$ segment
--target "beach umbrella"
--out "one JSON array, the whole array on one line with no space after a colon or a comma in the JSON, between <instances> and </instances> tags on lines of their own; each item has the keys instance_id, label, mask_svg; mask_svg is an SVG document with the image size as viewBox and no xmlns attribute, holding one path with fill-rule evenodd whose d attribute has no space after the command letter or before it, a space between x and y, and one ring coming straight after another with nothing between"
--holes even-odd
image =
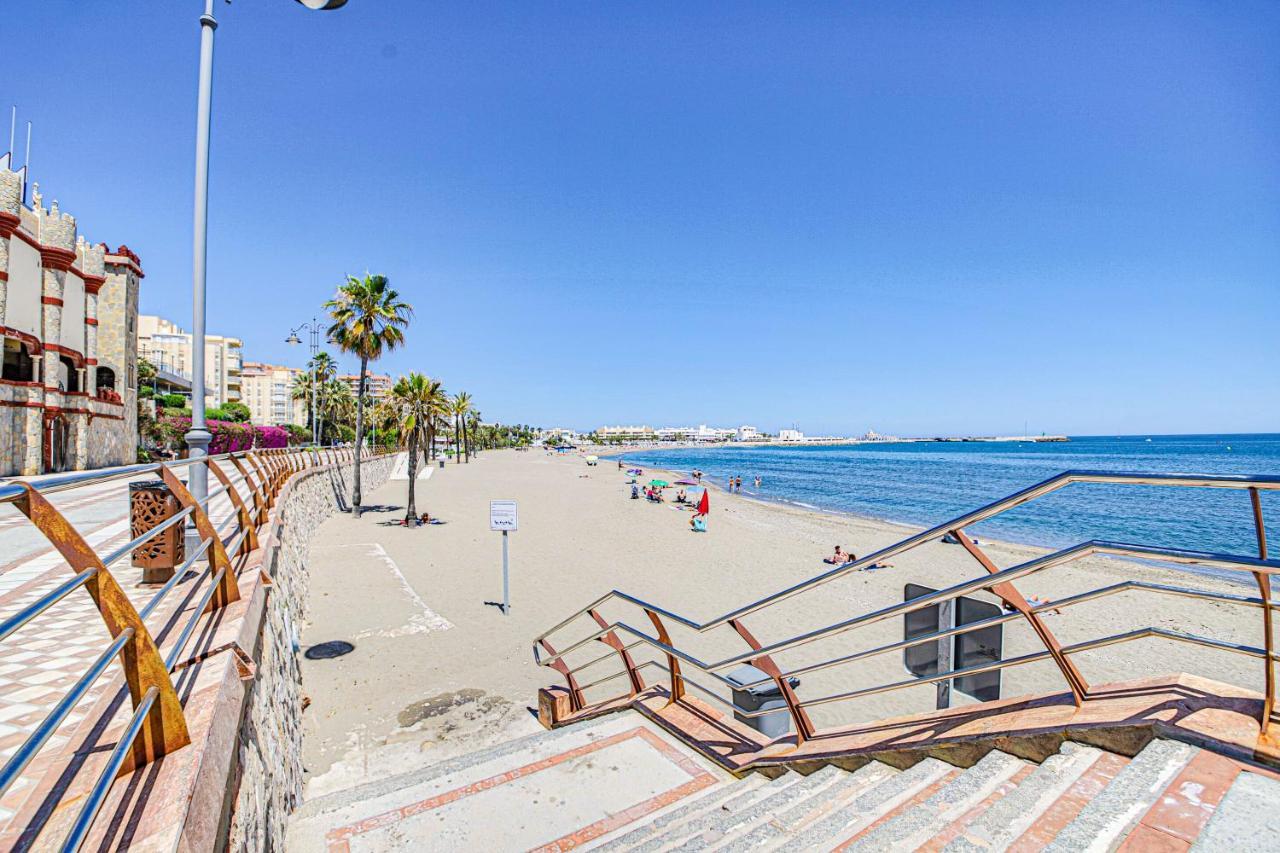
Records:
<instances>
[{"instance_id":1,"label":"beach umbrella","mask_svg":"<svg viewBox=\"0 0 1280 853\"><path fill-rule=\"evenodd\" d=\"M595 455L588 455L585 457L586 461L598 461L599 457Z\"/></svg>"},{"instance_id":2,"label":"beach umbrella","mask_svg":"<svg viewBox=\"0 0 1280 853\"><path fill-rule=\"evenodd\" d=\"M698 504L697 513L700 515L705 515L709 514L709 490L704 490L702 496Z\"/></svg>"},{"instance_id":3,"label":"beach umbrella","mask_svg":"<svg viewBox=\"0 0 1280 853\"><path fill-rule=\"evenodd\" d=\"M676 480L676 485L685 486L695 486L699 484L691 480L686 479Z\"/></svg>"},{"instance_id":4,"label":"beach umbrella","mask_svg":"<svg viewBox=\"0 0 1280 853\"><path fill-rule=\"evenodd\" d=\"M663 488L669 487L669 483L667 481L659 479L654 479L649 482L649 485L654 487Z\"/></svg>"}]
</instances>

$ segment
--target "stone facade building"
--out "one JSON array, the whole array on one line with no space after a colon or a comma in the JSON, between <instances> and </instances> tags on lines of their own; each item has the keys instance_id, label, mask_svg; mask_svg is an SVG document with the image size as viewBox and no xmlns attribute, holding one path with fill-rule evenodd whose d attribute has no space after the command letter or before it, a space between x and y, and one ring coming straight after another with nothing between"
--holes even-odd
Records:
<instances>
[{"instance_id":1,"label":"stone facade building","mask_svg":"<svg viewBox=\"0 0 1280 853\"><path fill-rule=\"evenodd\" d=\"M16 173L0 167L0 336L4 337L3 370L0 374L0 476L95 468L134 462L137 446L136 361L135 339L139 288L143 274L138 257L123 246L112 252L104 244L90 245L78 234L75 218L59 210L57 200L46 210L37 185L33 185L32 207L24 206L22 178Z\"/></svg>"},{"instance_id":2,"label":"stone facade building","mask_svg":"<svg viewBox=\"0 0 1280 853\"><path fill-rule=\"evenodd\" d=\"M305 372L296 368L253 362L243 362L241 380L242 402L249 408L251 422L258 425L284 426L288 424L307 425L306 402L301 399L294 399L292 393L296 378Z\"/></svg>"},{"instance_id":3,"label":"stone facade building","mask_svg":"<svg viewBox=\"0 0 1280 853\"><path fill-rule=\"evenodd\" d=\"M193 356L193 335L169 320L153 315L142 315L138 321L138 347L140 354L160 369L188 378L192 376ZM205 359L206 407L217 407L229 402L242 402L242 341L238 338L206 333Z\"/></svg>"}]
</instances>

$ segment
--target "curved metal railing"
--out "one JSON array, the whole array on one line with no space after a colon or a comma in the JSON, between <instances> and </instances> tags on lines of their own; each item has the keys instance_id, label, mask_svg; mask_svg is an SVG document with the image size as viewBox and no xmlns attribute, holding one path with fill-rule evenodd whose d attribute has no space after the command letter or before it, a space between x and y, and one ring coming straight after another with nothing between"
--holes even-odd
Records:
<instances>
[{"instance_id":1,"label":"curved metal railing","mask_svg":"<svg viewBox=\"0 0 1280 853\"><path fill-rule=\"evenodd\" d=\"M1270 723L1276 695L1270 576L1280 573L1280 561L1269 559L1259 491L1280 491L1280 475L1214 475L1068 471L904 539L884 548L701 623L619 590L612 590L533 639L534 661L558 671L566 680L571 713L586 710L585 691L624 676L630 679L630 696L644 689L641 671L652 666L669 673L671 702L680 699L689 685L718 703L734 708L721 694L685 676L681 663L708 675L722 688L750 688L773 682L783 694L799 743L817 734L805 708L1042 661L1054 661L1078 705L1089 698L1089 686L1070 658L1080 652L1155 636L1263 659L1264 665L1263 729ZM1196 551L1096 540L1081 543L999 570L964 529L1074 483L1240 489L1249 493L1258 548L1258 557ZM987 573L932 593L766 644L760 643L743 624L743 618L839 578L946 536L953 536ZM1257 608L1262 612L1264 648L1246 646L1152 626L1062 647L1041 618L1042 614L1127 591L1184 596ZM875 656L1021 619L1026 620L1045 648L1041 651L916 678L801 700L789 682L798 675L856 663ZM1169 585L1127 581L1033 606L1015 588L1014 581L1098 554L1169 562L1250 573L1257 582L1259 598ZM1002 599L1008 611L1001 615L874 648L864 649L784 671L772 660L775 654L888 619L905 615L984 589ZM702 660L672 642L664 620L701 634L728 624L747 645L749 650L714 661ZM634 605L645 613L656 632L652 635L622 620L609 622L599 615L599 607L614 600ZM557 651L550 638L585 616L592 618L597 630ZM768 676L746 686L729 680L719 670L745 663L754 665ZM584 685L577 679L580 672L616 657L622 661L622 669ZM572 667L565 658L598 641L612 651ZM666 656L667 666L653 660L637 666L630 652L643 644ZM752 717L777 711L744 712L735 708L739 717ZM624 643L619 633L634 639Z\"/></svg>"},{"instance_id":2,"label":"curved metal railing","mask_svg":"<svg viewBox=\"0 0 1280 853\"><path fill-rule=\"evenodd\" d=\"M354 450L334 447L245 451L162 463L153 463L0 482L0 504L12 504L27 517L68 564L74 576L0 622L0 643L83 587L92 595L112 641L53 707L0 769L0 796L16 782L74 708L118 659L132 700L133 713L79 809L62 849L76 849L82 844L117 775L143 765L189 743L184 711L175 689L175 677L184 662L183 653L204 616L238 599L237 569L258 545L257 536L288 477L308 468L351 462ZM182 508L141 535L100 557L70 522L47 498L49 494L147 475L158 474ZM112 565L172 527L189 522L198 530L199 544L139 611L113 575ZM186 596L170 613L160 635L169 652L161 659L159 643L145 622L184 580ZM174 471L202 464L218 484L197 502ZM170 644L168 637L181 610L189 605L191 613ZM225 497L226 516L215 526L211 518L215 501ZM202 558L208 563L193 580L188 574Z\"/></svg>"}]
</instances>

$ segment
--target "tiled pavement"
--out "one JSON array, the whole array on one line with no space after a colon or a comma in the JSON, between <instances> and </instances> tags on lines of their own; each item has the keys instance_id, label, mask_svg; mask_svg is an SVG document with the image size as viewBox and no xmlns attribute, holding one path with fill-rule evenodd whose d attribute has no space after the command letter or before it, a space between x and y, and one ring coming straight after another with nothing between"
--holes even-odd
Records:
<instances>
[{"instance_id":1,"label":"tiled pavement","mask_svg":"<svg viewBox=\"0 0 1280 853\"><path fill-rule=\"evenodd\" d=\"M6 763L111 640L90 595L81 587L0 643L0 761ZM51 546L13 560L5 559L4 541L18 533L29 536L35 527L9 507L0 523L0 619L10 617L66 581L72 574L67 564ZM54 495L54 504L69 517L100 556L129 541L126 486L121 482ZM0 799L0 830L22 806L37 782L104 691L119 689L123 677L117 662L99 679L74 708L24 772ZM110 570L139 610L155 594L155 587L141 587L141 569L134 568L125 555ZM146 623L154 631L165 622L166 606L183 600L181 582ZM216 525L231 514L231 504L225 495L214 500L213 520ZM103 502L113 502L120 507L116 518L101 521ZM99 511L82 520L82 528L76 516L95 508Z\"/></svg>"}]
</instances>

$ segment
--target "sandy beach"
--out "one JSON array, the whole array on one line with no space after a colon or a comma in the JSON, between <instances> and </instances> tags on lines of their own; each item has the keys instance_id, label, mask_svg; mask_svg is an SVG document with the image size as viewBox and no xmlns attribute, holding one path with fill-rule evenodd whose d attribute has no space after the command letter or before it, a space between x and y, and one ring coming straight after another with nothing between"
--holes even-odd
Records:
<instances>
[{"instance_id":1,"label":"sandy beach","mask_svg":"<svg viewBox=\"0 0 1280 853\"><path fill-rule=\"evenodd\" d=\"M304 688L315 701L307 713L306 762L312 777L385 745L444 754L457 742L530 730L536 690L559 679L553 671L533 665L531 639L612 588L625 591L702 622L831 568L822 561L837 543L860 555L887 546L912 531L908 527L772 504L713 490L708 533L691 533L686 509L630 499L623 472L610 459L588 467L581 454L554 456L538 451L489 451L467 465L449 464L418 484L418 507L447 522L415 530L394 526L403 513L407 481L392 481L365 500L387 508L356 519L341 515L322 526L312 545L310 621L302 631L302 647L330 639L351 639L357 650L341 659L303 662ZM944 587L983 572L961 546L932 543L898 557L891 568L852 573L745 619L752 632L765 644L902 601L905 583ZM1149 625L1261 646L1260 610L1175 596L1127 592L1048 615L1047 624L1064 645ZM1151 639L1077 654L1076 663L1091 684L1182 670L1260 690L1263 670L1258 660L1180 643ZM1130 578L1249 595L1252 588L1127 561L1092 558L1019 581L1021 592L1050 600ZM932 709L936 688L925 685L812 708L813 721L822 727ZM804 700L908 678L900 652L804 676L798 692ZM783 670L902 639L902 619L892 619L791 650L776 659ZM504 616L492 603L501 599L501 535L488 529L488 501L501 498L518 500L521 527L510 535L512 613ZM1002 696L1066 689L1056 666L1043 662L1005 669ZM675 642L706 661L744 651L742 640L727 625L697 636L672 627ZM1042 647L1024 621L1005 625L1004 658L1039 651ZM983 540L983 547L1000 568L1023 562L1041 550ZM652 632L642 611L614 602L601 609L604 616ZM561 648L591 633L586 617L556 636ZM584 683L617 670L612 658L583 674ZM593 699L623 691L625 679L592 690ZM605 646L594 644L575 655L578 663L604 654ZM973 701L953 691L953 705ZM638 661L656 657L640 647ZM664 472L646 469L643 481Z\"/></svg>"}]
</instances>

